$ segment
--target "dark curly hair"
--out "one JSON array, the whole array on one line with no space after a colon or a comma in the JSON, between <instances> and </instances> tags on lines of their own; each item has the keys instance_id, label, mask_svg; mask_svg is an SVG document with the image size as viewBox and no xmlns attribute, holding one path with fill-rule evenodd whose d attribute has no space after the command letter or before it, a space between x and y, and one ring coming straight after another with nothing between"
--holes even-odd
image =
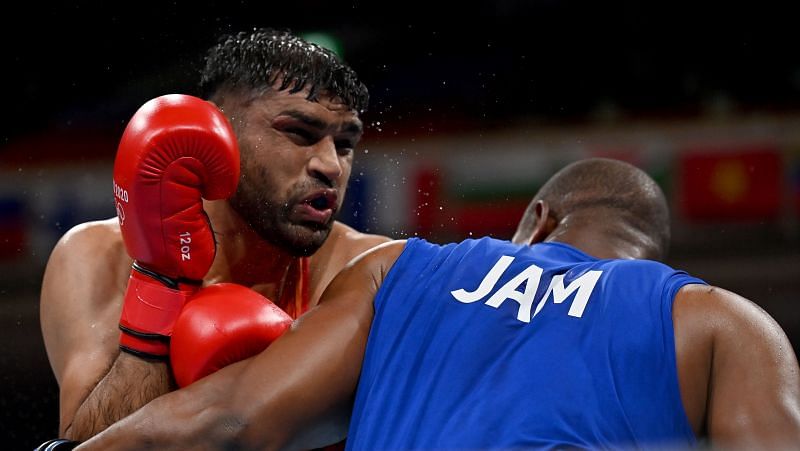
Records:
<instances>
[{"instance_id":1,"label":"dark curly hair","mask_svg":"<svg viewBox=\"0 0 800 451\"><path fill-rule=\"evenodd\" d=\"M294 35L290 31L264 28L246 32L222 36L216 45L208 50L205 60L206 64L201 76L200 89L205 98L210 98L222 90L243 88L257 90L272 87L278 79L283 79L278 90L288 89L292 93L298 92L310 85L308 100L316 101L321 91L327 91L340 98L350 109L360 112L366 111L369 98L367 87L359 80L355 71L343 62L331 51Z\"/></svg>"}]
</instances>

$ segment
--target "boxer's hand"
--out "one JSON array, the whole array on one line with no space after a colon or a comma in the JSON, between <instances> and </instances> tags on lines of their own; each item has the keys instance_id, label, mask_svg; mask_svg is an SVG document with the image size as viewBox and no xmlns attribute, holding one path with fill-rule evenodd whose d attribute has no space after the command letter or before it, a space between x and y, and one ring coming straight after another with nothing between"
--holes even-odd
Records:
<instances>
[{"instance_id":1,"label":"boxer's hand","mask_svg":"<svg viewBox=\"0 0 800 451\"><path fill-rule=\"evenodd\" d=\"M292 324L292 318L269 300L258 293L243 286L230 283L222 283L209 286L196 293L184 307L174 326L170 355L174 377L179 386L183 387L225 366L258 354L284 333Z\"/></svg>"},{"instance_id":2,"label":"boxer's hand","mask_svg":"<svg viewBox=\"0 0 800 451\"><path fill-rule=\"evenodd\" d=\"M134 115L125 130L120 142L114 166L114 193L122 235L126 248L134 263L125 296L120 323L121 334L120 349L143 357L164 358L168 355L168 339L175 321L187 297L194 292L212 264L215 254L215 239L200 199L224 199L233 194L239 178L239 158L238 145L233 131L223 114L213 105L199 98L183 95L165 95L147 102Z\"/></svg>"}]
</instances>

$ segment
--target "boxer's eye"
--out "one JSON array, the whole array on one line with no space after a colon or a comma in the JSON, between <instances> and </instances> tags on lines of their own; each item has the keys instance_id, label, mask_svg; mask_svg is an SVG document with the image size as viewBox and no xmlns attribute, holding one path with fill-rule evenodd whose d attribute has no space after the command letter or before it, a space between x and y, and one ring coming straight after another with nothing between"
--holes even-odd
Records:
<instances>
[{"instance_id":1,"label":"boxer's eye","mask_svg":"<svg viewBox=\"0 0 800 451\"><path fill-rule=\"evenodd\" d=\"M355 143L351 140L337 140L335 143L338 155L345 156L353 152L354 146L355 148Z\"/></svg>"},{"instance_id":2,"label":"boxer's eye","mask_svg":"<svg viewBox=\"0 0 800 451\"><path fill-rule=\"evenodd\" d=\"M284 130L286 134L293 135L297 139L304 142L306 144L311 144L316 142L316 136L311 132L303 128L295 127L289 127Z\"/></svg>"}]
</instances>

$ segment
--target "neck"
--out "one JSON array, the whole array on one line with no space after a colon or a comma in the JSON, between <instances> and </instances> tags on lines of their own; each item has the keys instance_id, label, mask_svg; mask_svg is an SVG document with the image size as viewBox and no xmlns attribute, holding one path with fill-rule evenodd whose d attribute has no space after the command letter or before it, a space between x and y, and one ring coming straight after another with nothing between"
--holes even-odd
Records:
<instances>
[{"instance_id":1,"label":"neck","mask_svg":"<svg viewBox=\"0 0 800 451\"><path fill-rule=\"evenodd\" d=\"M204 207L211 221L217 242L217 252L213 263L205 279L206 283L232 282L250 287L271 299L276 300L280 298L282 289L286 283L287 273L291 265L298 259L260 237L226 201L204 201Z\"/></svg>"},{"instance_id":2,"label":"neck","mask_svg":"<svg viewBox=\"0 0 800 451\"><path fill-rule=\"evenodd\" d=\"M600 259L639 259L650 258L646 245L647 239L640 231L620 221L592 218L584 218L568 215L562 219L545 241L553 241L568 244L582 251L587 254Z\"/></svg>"}]
</instances>

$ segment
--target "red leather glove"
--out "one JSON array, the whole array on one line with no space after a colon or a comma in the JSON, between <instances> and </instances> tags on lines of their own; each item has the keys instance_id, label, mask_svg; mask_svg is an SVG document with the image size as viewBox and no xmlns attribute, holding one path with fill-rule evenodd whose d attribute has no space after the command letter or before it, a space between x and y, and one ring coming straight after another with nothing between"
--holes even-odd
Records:
<instances>
[{"instance_id":1,"label":"red leather glove","mask_svg":"<svg viewBox=\"0 0 800 451\"><path fill-rule=\"evenodd\" d=\"M225 199L235 192L239 176L239 151L235 135L225 116L213 105L199 98L183 95L165 95L147 102L134 114L121 139L114 166L114 194L123 239L128 253L135 261L125 296L120 322L122 350L144 357L166 359L173 325L188 296L195 292L213 262L216 245L211 227L202 205L202 199Z\"/></svg>"},{"instance_id":2,"label":"red leather glove","mask_svg":"<svg viewBox=\"0 0 800 451\"><path fill-rule=\"evenodd\" d=\"M293 319L268 299L246 287L231 283L221 283L206 287L195 294L184 307L175 324L172 337L170 358L175 379L179 386L183 387L232 363L254 356L265 349L291 326Z\"/></svg>"}]
</instances>

